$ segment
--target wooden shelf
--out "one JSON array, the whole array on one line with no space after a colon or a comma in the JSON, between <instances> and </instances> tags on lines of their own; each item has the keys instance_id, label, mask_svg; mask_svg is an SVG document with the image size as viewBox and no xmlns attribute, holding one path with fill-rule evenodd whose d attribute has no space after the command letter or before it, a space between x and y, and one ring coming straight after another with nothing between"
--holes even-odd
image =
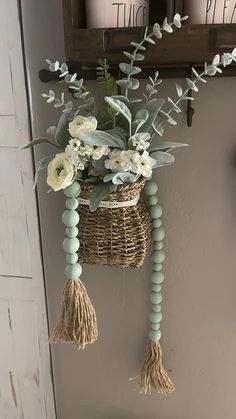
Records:
<instances>
[{"instance_id":1,"label":"wooden shelf","mask_svg":"<svg viewBox=\"0 0 236 419\"><path fill-rule=\"evenodd\" d=\"M174 34L170 34L164 33L163 39L157 41L156 45L147 44L146 57L142 64L143 72L139 75L144 78L148 76L151 70L159 69L161 77L186 77L190 72L192 65L196 67L202 67L205 61L210 62L215 54L230 51L236 46L236 24L213 24L209 25L185 25L180 29L176 29ZM90 29L72 28L70 33L65 34L65 39L66 57L71 71L78 72L88 79L94 79L96 74L95 69L99 58L106 57L112 69L117 72L119 62L126 60L125 56L122 54L123 50L130 51L130 41L139 42L143 36L144 28L104 29ZM232 65L223 72L223 76L236 76L236 65ZM44 70L41 74L41 80L46 81L49 76Z\"/></svg>"}]
</instances>

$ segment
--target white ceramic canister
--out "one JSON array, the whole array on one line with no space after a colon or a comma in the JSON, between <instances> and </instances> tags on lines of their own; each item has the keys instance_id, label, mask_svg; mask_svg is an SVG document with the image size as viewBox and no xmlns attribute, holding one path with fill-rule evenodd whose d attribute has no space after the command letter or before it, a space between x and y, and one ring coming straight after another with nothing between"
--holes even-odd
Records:
<instances>
[{"instance_id":1,"label":"white ceramic canister","mask_svg":"<svg viewBox=\"0 0 236 419\"><path fill-rule=\"evenodd\" d=\"M86 8L87 28L124 27L148 26L149 22L149 0L125 0L121 1L111 0L86 0Z\"/></svg>"},{"instance_id":2,"label":"white ceramic canister","mask_svg":"<svg viewBox=\"0 0 236 419\"><path fill-rule=\"evenodd\" d=\"M185 12L189 17L189 22L199 24L230 23L236 23L236 0L185 0Z\"/></svg>"}]
</instances>

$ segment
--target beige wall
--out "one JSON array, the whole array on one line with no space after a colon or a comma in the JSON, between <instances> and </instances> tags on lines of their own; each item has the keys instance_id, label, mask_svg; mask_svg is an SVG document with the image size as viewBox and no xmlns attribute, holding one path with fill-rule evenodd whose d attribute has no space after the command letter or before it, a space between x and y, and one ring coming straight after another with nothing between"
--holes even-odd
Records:
<instances>
[{"instance_id":1,"label":"beige wall","mask_svg":"<svg viewBox=\"0 0 236 419\"><path fill-rule=\"evenodd\" d=\"M173 167L160 169L155 175L159 184L161 201L165 210L165 224L167 233L164 295L162 332L166 364L169 368L176 386L176 392L167 398L155 396L143 397L134 391L135 384L128 379L137 374L142 360L147 331L149 276L151 266L148 258L144 267L138 271L84 266L84 277L97 311L100 333L98 342L80 353L70 345L57 344L53 348L53 362L58 413L60 419L234 419L236 407L235 389L236 369L236 303L235 257L236 241L236 117L236 78L212 79L199 95L195 104L196 111L192 129L186 128L185 114L180 118L178 127L168 131L165 139L187 142L191 145L188 149L176 152L177 162ZM63 56L63 40L60 5L59 1L38 1L23 0L26 48L31 89L34 135L43 134L46 127L56 119L56 114L43 104L39 93L55 86L41 84L37 77L38 69L42 67L44 57L55 58ZM51 326L56 322L63 283L64 256L61 245L65 231L60 220L63 209L63 194L46 193L45 177L41 175L39 185L41 223L50 320ZM174 94L172 81L166 81L162 88L163 94ZM37 159L47 151L41 148L36 151Z\"/></svg>"}]
</instances>

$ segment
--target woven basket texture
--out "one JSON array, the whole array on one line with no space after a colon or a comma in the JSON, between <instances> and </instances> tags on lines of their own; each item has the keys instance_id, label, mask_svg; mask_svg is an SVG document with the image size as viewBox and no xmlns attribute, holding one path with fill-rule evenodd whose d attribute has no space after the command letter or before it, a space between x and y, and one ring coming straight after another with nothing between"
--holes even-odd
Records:
<instances>
[{"instance_id":1,"label":"woven basket texture","mask_svg":"<svg viewBox=\"0 0 236 419\"><path fill-rule=\"evenodd\" d=\"M143 198L141 196L136 206L120 208L103 208L99 207L95 212L90 212L88 206L84 205L79 205L80 222L79 226L80 250L80 261L84 263L122 267L138 268L142 266L149 246L151 234L151 221L148 209ZM116 192L111 193L104 201L115 201L120 202L132 200L140 193L145 183L143 179L132 184L119 186ZM93 187L89 185L83 185L80 197L88 200Z\"/></svg>"}]
</instances>

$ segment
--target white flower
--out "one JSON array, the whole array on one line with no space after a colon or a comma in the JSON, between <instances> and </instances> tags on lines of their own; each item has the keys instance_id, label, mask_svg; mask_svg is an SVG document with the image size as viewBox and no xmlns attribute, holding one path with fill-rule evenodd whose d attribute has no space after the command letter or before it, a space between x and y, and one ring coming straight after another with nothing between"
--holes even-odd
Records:
<instances>
[{"instance_id":1,"label":"white flower","mask_svg":"<svg viewBox=\"0 0 236 419\"><path fill-rule=\"evenodd\" d=\"M80 156L88 156L88 157L92 155L93 151L93 147L89 145L86 144L86 145L79 147L78 152Z\"/></svg>"},{"instance_id":2,"label":"white flower","mask_svg":"<svg viewBox=\"0 0 236 419\"><path fill-rule=\"evenodd\" d=\"M69 158L66 153L60 153L55 156L55 157L49 164L47 170L47 182L50 187L55 191L58 191L65 188L70 185L73 181L75 173L75 170L70 159Z\"/></svg>"},{"instance_id":3,"label":"white flower","mask_svg":"<svg viewBox=\"0 0 236 419\"><path fill-rule=\"evenodd\" d=\"M149 133L139 133L141 134L137 134L130 138L130 139L132 142L133 147L138 151L147 150L145 149L149 148L150 144L148 141L149 141L151 137Z\"/></svg>"},{"instance_id":4,"label":"white flower","mask_svg":"<svg viewBox=\"0 0 236 419\"><path fill-rule=\"evenodd\" d=\"M122 171L132 171L133 167L133 158L136 153L136 152L132 150L127 150L129 151L122 151L120 154L120 158L121 162L120 163L120 167Z\"/></svg>"},{"instance_id":5,"label":"white flower","mask_svg":"<svg viewBox=\"0 0 236 419\"><path fill-rule=\"evenodd\" d=\"M103 156L108 155L110 151L109 147L106 145L103 145L99 146L94 146L93 149L92 153L92 157L94 160L98 160Z\"/></svg>"},{"instance_id":6,"label":"white flower","mask_svg":"<svg viewBox=\"0 0 236 419\"><path fill-rule=\"evenodd\" d=\"M80 140L76 139L72 139L68 142L70 143L66 146L65 151L69 158L70 157L71 157L74 152L75 151L79 149L81 142Z\"/></svg>"},{"instance_id":7,"label":"white flower","mask_svg":"<svg viewBox=\"0 0 236 419\"><path fill-rule=\"evenodd\" d=\"M113 149L109 154L109 158L111 159L118 158L120 156L121 150L119 149Z\"/></svg>"},{"instance_id":8,"label":"white flower","mask_svg":"<svg viewBox=\"0 0 236 419\"><path fill-rule=\"evenodd\" d=\"M138 153L136 153L133 157L133 158L135 173L140 174L144 177L150 177L152 173L152 169L154 165L155 167L156 161L156 160L150 157L147 151L145 150L141 155Z\"/></svg>"},{"instance_id":9,"label":"white flower","mask_svg":"<svg viewBox=\"0 0 236 419\"><path fill-rule=\"evenodd\" d=\"M105 160L105 167L115 172L120 171L132 171L133 169L133 157L136 153L138 153L133 150L122 151L117 149L115 149L109 153L109 159Z\"/></svg>"},{"instance_id":10,"label":"white flower","mask_svg":"<svg viewBox=\"0 0 236 419\"><path fill-rule=\"evenodd\" d=\"M96 130L97 126L97 119L91 116L87 117L87 118L80 115L79 115L75 117L73 121L69 123L69 132L71 136L75 138L79 138L79 134L82 132L88 131L92 131Z\"/></svg>"},{"instance_id":11,"label":"white flower","mask_svg":"<svg viewBox=\"0 0 236 419\"><path fill-rule=\"evenodd\" d=\"M83 159L82 160L78 154L73 156L72 155L71 162L75 167L78 170L84 170L87 162L87 160Z\"/></svg>"}]
</instances>

